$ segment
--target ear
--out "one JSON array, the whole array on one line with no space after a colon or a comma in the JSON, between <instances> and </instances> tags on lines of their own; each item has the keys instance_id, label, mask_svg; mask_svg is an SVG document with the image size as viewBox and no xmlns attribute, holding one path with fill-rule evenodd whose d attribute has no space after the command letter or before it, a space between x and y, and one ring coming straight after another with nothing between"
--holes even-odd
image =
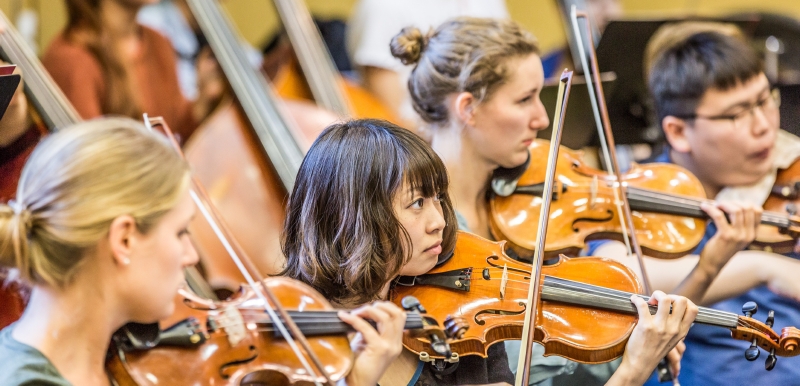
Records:
<instances>
[{"instance_id":1,"label":"ear","mask_svg":"<svg viewBox=\"0 0 800 386\"><path fill-rule=\"evenodd\" d=\"M128 215L124 215L118 217L113 220L109 228L108 240L110 249L112 253L112 257L116 265L122 266L130 264L130 257L133 251L132 245L134 242L134 237L138 232L134 218Z\"/></svg>"},{"instance_id":2,"label":"ear","mask_svg":"<svg viewBox=\"0 0 800 386\"><path fill-rule=\"evenodd\" d=\"M688 126L685 120L672 116L665 116L662 121L662 126L667 140L673 150L682 153L687 153L691 151L691 143L687 136Z\"/></svg>"},{"instance_id":3,"label":"ear","mask_svg":"<svg viewBox=\"0 0 800 386\"><path fill-rule=\"evenodd\" d=\"M464 123L470 125L474 125L473 116L474 118L474 107L475 97L471 93L467 92L461 92L454 97L453 104L453 110L458 118Z\"/></svg>"}]
</instances>

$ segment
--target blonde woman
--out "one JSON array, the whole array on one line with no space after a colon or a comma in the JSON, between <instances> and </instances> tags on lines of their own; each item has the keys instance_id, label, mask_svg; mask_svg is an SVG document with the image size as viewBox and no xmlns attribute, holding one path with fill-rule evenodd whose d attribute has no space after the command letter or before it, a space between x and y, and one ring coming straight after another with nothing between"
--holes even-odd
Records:
<instances>
[{"instance_id":1,"label":"blonde woman","mask_svg":"<svg viewBox=\"0 0 800 386\"><path fill-rule=\"evenodd\" d=\"M147 131L141 124L129 119L99 119L66 128L46 138L33 152L22 173L15 200L0 206L0 267L13 268L33 287L29 303L21 319L0 332L0 385L111 385L104 366L108 344L113 332L128 322L150 323L171 315L174 296L184 279L182 269L198 261L186 228L196 211L189 194L189 168L161 135ZM375 363L391 360L389 353L400 350L387 342L399 341L404 317L392 319L386 312L367 307L341 317L363 334L362 349L357 355L356 364L347 380L349 384L375 384L378 378ZM367 323L352 315L366 316L378 323L379 333Z\"/></svg>"}]
</instances>

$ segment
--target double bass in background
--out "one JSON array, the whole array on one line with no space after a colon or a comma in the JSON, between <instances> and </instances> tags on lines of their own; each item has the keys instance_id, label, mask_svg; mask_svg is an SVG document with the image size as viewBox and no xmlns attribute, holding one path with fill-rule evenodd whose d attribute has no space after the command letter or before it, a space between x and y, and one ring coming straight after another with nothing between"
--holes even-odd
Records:
<instances>
[{"instance_id":1,"label":"double bass in background","mask_svg":"<svg viewBox=\"0 0 800 386\"><path fill-rule=\"evenodd\" d=\"M185 145L186 156L202 184L207 187L211 198L231 228L233 235L255 262L259 271L264 274L277 272L282 263L279 238L285 215L285 198L291 189L305 149L323 128L336 119L334 115L307 104L298 109L296 103L287 109L274 94L270 82L258 71L252 68L240 44L241 39L216 0L187 0L187 5L219 64L232 93L200 127ZM222 255L222 246L211 237L211 230L197 223L192 231L198 236L197 246L206 277L213 288L221 289L221 299L234 291L244 280L236 267L226 260L213 257Z\"/></svg>"},{"instance_id":2,"label":"double bass in background","mask_svg":"<svg viewBox=\"0 0 800 386\"><path fill-rule=\"evenodd\" d=\"M21 156L27 156L42 135L80 120L79 115L43 67L40 61L8 19L4 13L0 12L0 58L5 62L15 64L25 79L21 83L24 94L18 89L11 102L10 108L0 125L11 123L17 126L22 125L28 128L21 136L31 139L24 142L27 149ZM0 329L15 321L20 317L25 306L26 300L25 290L20 283L10 281L4 284L6 273L0 272L0 305ZM13 180L3 181L9 185L2 190L16 191L17 180L24 160L20 159L15 170L7 170Z\"/></svg>"},{"instance_id":3,"label":"double bass in background","mask_svg":"<svg viewBox=\"0 0 800 386\"><path fill-rule=\"evenodd\" d=\"M273 81L279 95L288 99L310 100L329 111L336 113L339 117L358 118L377 118L399 123L398 118L374 96L366 90L341 77L305 3L301 0L273 0L291 45L287 56L284 49L275 54L280 55L271 66L277 67L273 71L267 70L268 74L274 72Z\"/></svg>"}]
</instances>

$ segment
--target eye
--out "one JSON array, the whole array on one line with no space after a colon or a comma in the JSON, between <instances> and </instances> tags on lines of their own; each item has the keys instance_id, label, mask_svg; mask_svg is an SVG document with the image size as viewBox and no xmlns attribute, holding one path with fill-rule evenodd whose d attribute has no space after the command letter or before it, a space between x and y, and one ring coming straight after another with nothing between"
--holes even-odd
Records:
<instances>
[{"instance_id":1,"label":"eye","mask_svg":"<svg viewBox=\"0 0 800 386\"><path fill-rule=\"evenodd\" d=\"M425 198L418 198L409 205L409 208L416 209L421 209L423 205L424 199Z\"/></svg>"},{"instance_id":2,"label":"eye","mask_svg":"<svg viewBox=\"0 0 800 386\"><path fill-rule=\"evenodd\" d=\"M434 201L437 202L441 202L444 198L444 193L439 193L434 196Z\"/></svg>"},{"instance_id":3,"label":"eye","mask_svg":"<svg viewBox=\"0 0 800 386\"><path fill-rule=\"evenodd\" d=\"M533 96L529 95L529 96L523 98L519 100L518 101L519 104L524 104L530 102L532 100Z\"/></svg>"},{"instance_id":4,"label":"eye","mask_svg":"<svg viewBox=\"0 0 800 386\"><path fill-rule=\"evenodd\" d=\"M178 233L178 237L182 237L186 235L189 235L190 233L188 229L189 228L184 228Z\"/></svg>"}]
</instances>

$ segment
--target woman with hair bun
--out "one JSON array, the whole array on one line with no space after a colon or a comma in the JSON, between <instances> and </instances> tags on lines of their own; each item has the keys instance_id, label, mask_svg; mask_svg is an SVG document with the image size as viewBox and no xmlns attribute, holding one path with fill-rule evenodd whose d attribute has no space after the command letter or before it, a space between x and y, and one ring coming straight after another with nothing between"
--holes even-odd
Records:
<instances>
[{"instance_id":1,"label":"woman with hair bun","mask_svg":"<svg viewBox=\"0 0 800 386\"><path fill-rule=\"evenodd\" d=\"M198 262L187 228L196 211L189 192L190 174L188 165L162 135L147 130L141 123L125 118L105 118L80 123L48 136L35 149L24 167L14 200L0 206L0 268L12 268L33 290L21 319L0 331L0 385L108 385L113 383L105 372L106 353L113 333L127 322L151 323L172 315L176 292L184 282L183 269ZM382 373L381 361L390 361L400 349L404 315L398 307L389 304L367 306L339 316L357 331L356 362L345 383L351 385L374 385ZM358 316L367 317L378 324L375 328Z\"/></svg>"}]
</instances>

